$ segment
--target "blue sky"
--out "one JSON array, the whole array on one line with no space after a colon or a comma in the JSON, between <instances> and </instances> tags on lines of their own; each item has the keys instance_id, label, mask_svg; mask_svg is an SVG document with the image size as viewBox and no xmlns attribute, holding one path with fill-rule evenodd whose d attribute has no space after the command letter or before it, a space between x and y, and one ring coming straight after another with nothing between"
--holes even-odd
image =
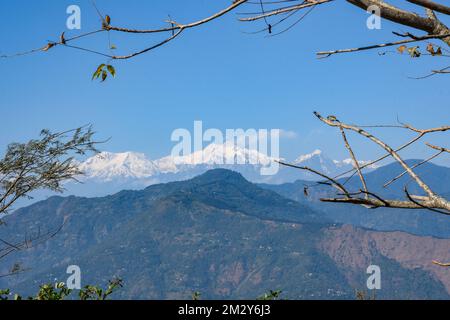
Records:
<instances>
[{"instance_id":1,"label":"blue sky","mask_svg":"<svg viewBox=\"0 0 450 320\"><path fill-rule=\"evenodd\" d=\"M169 154L174 144L170 141L172 130L179 128L192 129L194 120L203 120L205 128L260 128L264 129L279 128L297 133L295 137L283 138L281 149L282 156L291 159L320 147L334 159L348 157L335 130L328 129L312 116L313 111L336 115L349 122L364 124L390 124L396 122L397 117L418 127L432 127L447 124L450 117L449 77L439 76L420 81L408 79L408 76L419 76L446 64L445 58L423 57L415 60L394 53L381 56L375 51L336 56L320 60L315 57L316 51L365 45L395 39L391 31L405 32L407 28L383 21L382 30L371 31L365 27L368 14L340 1L317 8L292 30L276 37L266 38L264 34L250 35L244 33L258 29L262 25L239 23L234 13L201 28L186 32L177 40L159 49L132 60L114 63L119 77L101 84L90 80L91 74L105 58L65 48L57 48L45 53L0 60L0 108L3 122L0 131L0 146L3 150L10 141L23 141L35 137L42 128L61 130L89 123L94 125L100 138L113 138L102 148L111 151L140 151L154 159ZM48 40L57 40L61 31L66 31L68 37L77 33L65 30L66 8L72 4L80 5L82 12L82 32L96 29L100 22L90 1L43 0L39 1L16 0L2 2L0 13L0 54L7 54L42 46ZM168 14L180 22L186 22L207 16L231 2L218 0L176 0L128 1L96 0L101 12L111 15L113 25L148 28L162 25ZM160 39L150 36L128 36L112 33L111 40L120 54L142 48ZM381 152L360 138L352 139L361 158L373 158ZM106 34L101 34L79 44L105 51L108 44ZM396 145L408 137L404 132L390 131L382 135ZM425 147L419 146L406 156L424 156L429 153ZM448 146L448 134L426 140ZM258 8L244 7L236 11L252 11ZM447 164L450 157L443 158L438 163Z\"/></svg>"}]
</instances>

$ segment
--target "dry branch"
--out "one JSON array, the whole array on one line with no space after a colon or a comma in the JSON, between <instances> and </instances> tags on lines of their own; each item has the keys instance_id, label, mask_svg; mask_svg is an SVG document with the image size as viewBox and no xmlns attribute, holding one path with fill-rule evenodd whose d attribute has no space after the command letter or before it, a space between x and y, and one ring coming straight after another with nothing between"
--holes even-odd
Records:
<instances>
[{"instance_id":1,"label":"dry branch","mask_svg":"<svg viewBox=\"0 0 450 320\"><path fill-rule=\"evenodd\" d=\"M294 11L296 11L318 5L328 3L334 1L332 0L312 0L310 1L306 1L306 3L291 6L277 9L275 10L269 11L253 17L243 18L239 19L240 21L245 22L251 22L267 18L272 16L279 15L287 13Z\"/></svg>"},{"instance_id":2,"label":"dry branch","mask_svg":"<svg viewBox=\"0 0 450 320\"><path fill-rule=\"evenodd\" d=\"M333 186L343 193L346 197L347 198L351 198L350 194L343 185L336 180L330 177L325 174L313 169L312 168L299 166L281 161L276 161L282 165L289 167L298 169L308 171L323 178L328 181L330 181Z\"/></svg>"},{"instance_id":3,"label":"dry branch","mask_svg":"<svg viewBox=\"0 0 450 320\"><path fill-rule=\"evenodd\" d=\"M450 130L449 126L427 129L419 129L407 124L403 124L396 127L405 129L420 134L401 148L396 150L380 139L365 130L360 126L347 124L342 122L334 116L322 117L319 113L315 112L316 117L321 121L329 126L338 128L341 132L344 143L351 155L353 162L357 164L359 163L348 141L345 130L352 131L368 139L386 151L387 155L381 158L392 157L402 166L405 172L392 180L388 184L399 179L402 176L408 174L427 195L423 196L410 195L406 188L404 190L407 196L408 200L388 199L383 198L370 191L367 187L366 181L362 172L362 166L356 165L353 175L358 173L362 182L364 190L361 190L357 193L350 193L345 187L346 182L342 184L336 179L306 167L302 167L282 162L279 162L283 165L303 170L307 170L320 176L328 181L346 196L343 198L323 198L319 200L324 202L343 203L360 205L371 208L378 208L382 207L408 209L426 209L450 216L450 202L435 193L421 178L413 169L435 158L448 149L429 145L434 149L439 150L438 154L412 167L405 162L400 156L398 151L411 145L427 134L435 132L444 132ZM356 196L363 194L364 198Z\"/></svg>"},{"instance_id":4,"label":"dry branch","mask_svg":"<svg viewBox=\"0 0 450 320\"><path fill-rule=\"evenodd\" d=\"M437 3L433 1L427 0L407 0L408 2L433 10L437 12L443 13L449 15L450 15L450 7Z\"/></svg>"},{"instance_id":5,"label":"dry branch","mask_svg":"<svg viewBox=\"0 0 450 320\"><path fill-rule=\"evenodd\" d=\"M349 143L343 127L340 127L341 132L345 145L348 150L355 167L362 183L364 191L366 194L366 198L370 197L369 196L369 193L365 179L362 173L360 165Z\"/></svg>"},{"instance_id":6,"label":"dry branch","mask_svg":"<svg viewBox=\"0 0 450 320\"><path fill-rule=\"evenodd\" d=\"M102 24L100 29L71 38L52 41L39 48L16 54L0 56L6 58L39 52L48 51L58 46L79 50L89 53L99 55L112 60L124 60L136 57L160 47L179 37L184 30L201 26L211 22L229 13L245 4L261 6L260 12L251 13L252 17L241 18L240 21L248 22L262 20L266 22L266 27L254 33L267 31L272 34L273 28L289 18L294 14L303 9L314 7L334 1L332 0L284 0L262 1L234 0L229 6L213 14L206 18L189 23L182 24L171 20L165 22L170 23L168 27L145 29L137 29L111 25L110 17L107 22L100 11L96 8L102 20ZM325 57L336 54L368 50L432 39L440 39L450 46L450 29L436 17L432 9L447 15L449 7L428 0L409 0L426 9L426 16L422 16L413 12L401 9L381 0L346 0L350 4L366 10L374 5L380 8L381 18L387 19L403 26L407 26L418 30L425 31L427 35L417 37L411 35L411 39L354 48L317 52L318 56ZM118 55L102 52L96 49L82 47L72 43L73 41L102 32L115 32L141 34L147 34L170 33L165 39L140 50L135 51L128 54ZM433 75L449 73L448 68L442 68L431 72L431 74L414 79L422 79ZM272 35L277 35L292 28L305 17L308 12L288 28ZM272 24L268 22L268 18L278 16L284 17ZM265 10L264 5L272 5L271 9ZM297 3L295 4L286 6L285 3Z\"/></svg>"},{"instance_id":7,"label":"dry branch","mask_svg":"<svg viewBox=\"0 0 450 320\"><path fill-rule=\"evenodd\" d=\"M430 162L432 160L436 158L442 154L442 151L441 151L436 154L432 156L427 159L420 162L411 167L411 169L414 169L423 165ZM382 186L385 188L386 188L393 183L401 178L407 174L407 171L404 171L404 172L400 174Z\"/></svg>"},{"instance_id":8,"label":"dry branch","mask_svg":"<svg viewBox=\"0 0 450 320\"><path fill-rule=\"evenodd\" d=\"M335 50L327 51L322 51L315 53L319 56L326 57L336 54L346 53L350 53L369 50L382 48L401 45L411 43L423 41L433 39L439 39L450 38L450 33L445 33L447 34L439 35L415 36L411 39L397 41L380 44L371 45L362 47Z\"/></svg>"},{"instance_id":9,"label":"dry branch","mask_svg":"<svg viewBox=\"0 0 450 320\"><path fill-rule=\"evenodd\" d=\"M450 153L450 149L442 147L437 146L427 143L426 144L426 145L433 149L438 150L444 152Z\"/></svg>"}]
</instances>

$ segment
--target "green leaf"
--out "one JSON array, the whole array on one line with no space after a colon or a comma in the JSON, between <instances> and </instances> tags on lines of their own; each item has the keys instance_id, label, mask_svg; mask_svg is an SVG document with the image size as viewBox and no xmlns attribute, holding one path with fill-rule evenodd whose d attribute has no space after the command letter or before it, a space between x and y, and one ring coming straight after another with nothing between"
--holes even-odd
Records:
<instances>
[{"instance_id":1,"label":"green leaf","mask_svg":"<svg viewBox=\"0 0 450 320\"><path fill-rule=\"evenodd\" d=\"M102 72L102 82L104 82L106 80L108 75L106 71L104 69Z\"/></svg>"},{"instance_id":2,"label":"green leaf","mask_svg":"<svg viewBox=\"0 0 450 320\"><path fill-rule=\"evenodd\" d=\"M106 65L104 64L100 64L97 69L97 71L101 71Z\"/></svg>"},{"instance_id":3,"label":"green leaf","mask_svg":"<svg viewBox=\"0 0 450 320\"><path fill-rule=\"evenodd\" d=\"M103 70L103 69L106 65L105 64L101 64L101 66L100 64L94 73L92 77L92 80L97 79L98 79Z\"/></svg>"},{"instance_id":4,"label":"green leaf","mask_svg":"<svg viewBox=\"0 0 450 320\"><path fill-rule=\"evenodd\" d=\"M100 75L100 73L101 72L98 71L94 72L94 73L92 77L92 80L97 79Z\"/></svg>"},{"instance_id":5,"label":"green leaf","mask_svg":"<svg viewBox=\"0 0 450 320\"><path fill-rule=\"evenodd\" d=\"M111 65L107 65L107 68L110 73L114 78L116 74L115 68Z\"/></svg>"}]
</instances>

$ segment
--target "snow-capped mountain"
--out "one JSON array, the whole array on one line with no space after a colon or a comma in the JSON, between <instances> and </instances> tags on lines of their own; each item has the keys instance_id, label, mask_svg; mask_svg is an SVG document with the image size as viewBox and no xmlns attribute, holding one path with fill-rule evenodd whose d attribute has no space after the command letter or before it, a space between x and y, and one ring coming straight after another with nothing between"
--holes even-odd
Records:
<instances>
[{"instance_id":1,"label":"snow-capped mountain","mask_svg":"<svg viewBox=\"0 0 450 320\"><path fill-rule=\"evenodd\" d=\"M207 170L212 168L245 165L250 165L256 168L267 166L276 159L267 156L255 150L240 148L233 145L225 143L226 144L211 144L204 149L185 156L167 156L153 161L149 159L142 153L128 152L120 153L102 152L88 159L80 164L80 169L84 174L83 180L86 181L93 179L108 182L119 179L135 179L133 180L153 178L169 174L179 174L199 168L203 167Z\"/></svg>"},{"instance_id":2,"label":"snow-capped mountain","mask_svg":"<svg viewBox=\"0 0 450 320\"><path fill-rule=\"evenodd\" d=\"M299 180L318 180L317 176L309 172L288 167L280 166L277 175L261 176L261 168L270 165L276 160L255 150L237 147L232 144L224 144L210 144L201 151L198 151L186 156L167 156L159 159L151 160L142 153L132 152L115 153L109 152L103 152L96 155L79 164L80 168L84 175L78 178L82 183L69 182L65 184L65 195L71 195L91 197L101 196L116 193L122 190L135 190L142 189L150 185L190 179L207 171L216 168L224 168L239 172L248 180L257 183L279 184ZM351 158L340 161L332 160L318 149L311 153L299 156L293 163L297 165L309 167L334 177L353 168ZM38 192L33 195L35 201L44 199L52 194ZM227 158L232 164L225 164Z\"/></svg>"},{"instance_id":3,"label":"snow-capped mountain","mask_svg":"<svg viewBox=\"0 0 450 320\"><path fill-rule=\"evenodd\" d=\"M252 164L256 166L268 166L273 161L277 160L252 149L240 148L231 143L219 144L212 143L202 150L195 152L190 155L182 156L168 156L155 161L156 165L160 168L161 173L172 173L179 172L192 167L205 165L214 167L229 164Z\"/></svg>"},{"instance_id":4,"label":"snow-capped mountain","mask_svg":"<svg viewBox=\"0 0 450 320\"><path fill-rule=\"evenodd\" d=\"M294 162L295 165L309 167L331 176L335 176L342 173L354 168L354 161L350 158L338 161L339 160L332 160L325 155L321 150L316 150L311 153L299 156ZM364 166L372 161L358 161L359 165ZM377 168L377 165L369 165L368 170Z\"/></svg>"},{"instance_id":5,"label":"snow-capped mountain","mask_svg":"<svg viewBox=\"0 0 450 320\"><path fill-rule=\"evenodd\" d=\"M353 166L354 161L352 159L348 158L341 161L333 160L333 161L338 168L348 167L349 166ZM364 166L372 162L373 161L368 161L360 160L358 162L360 166ZM367 167L367 168L373 170L378 168L379 166L375 164L372 164Z\"/></svg>"},{"instance_id":6,"label":"snow-capped mountain","mask_svg":"<svg viewBox=\"0 0 450 320\"><path fill-rule=\"evenodd\" d=\"M88 178L101 180L107 182L118 178L125 179L138 179L147 178L160 172L159 168L150 160L146 158L145 154L131 152L119 153L102 152L102 153L88 159L80 165L80 169Z\"/></svg>"},{"instance_id":7,"label":"snow-capped mountain","mask_svg":"<svg viewBox=\"0 0 450 320\"><path fill-rule=\"evenodd\" d=\"M202 150L185 156L168 156L154 160L148 159L144 154L132 152L118 153L103 152L91 158L80 164L80 168L85 174L82 178L84 188L91 183L102 185L96 189L102 192L114 190L142 188L152 184L183 180L188 179L214 168L225 168L240 172L250 181L261 183L277 183L292 182L299 179L312 180L318 178L311 173L281 166L279 172L272 176L264 176L260 174L260 169L269 165L276 160L255 150L240 148L232 144L211 144ZM320 150L316 150L312 153L299 156L293 163L300 166L306 166L333 176L349 170L353 167L351 159L339 161L331 160Z\"/></svg>"},{"instance_id":8,"label":"snow-capped mountain","mask_svg":"<svg viewBox=\"0 0 450 320\"><path fill-rule=\"evenodd\" d=\"M337 172L337 163L332 160L325 155L323 153L321 150L316 150L309 154L302 155L295 160L294 163L296 165L309 167L313 169L318 170L328 175L332 175Z\"/></svg>"}]
</instances>

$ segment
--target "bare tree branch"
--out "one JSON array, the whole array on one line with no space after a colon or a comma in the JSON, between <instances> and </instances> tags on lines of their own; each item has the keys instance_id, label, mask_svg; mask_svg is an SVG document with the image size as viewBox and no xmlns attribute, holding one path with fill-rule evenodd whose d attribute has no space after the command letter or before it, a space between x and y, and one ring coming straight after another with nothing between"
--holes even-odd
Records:
<instances>
[{"instance_id":1,"label":"bare tree branch","mask_svg":"<svg viewBox=\"0 0 450 320\"><path fill-rule=\"evenodd\" d=\"M380 16L386 19L399 24L420 30L424 31L430 34L441 34L441 30L434 20L427 17L423 17L416 14L399 8L389 4L385 1L379 0L348 0L346 1L356 6L361 8L366 11L369 7L374 6L378 7L380 10ZM449 31L447 29L447 34Z\"/></svg>"},{"instance_id":2,"label":"bare tree branch","mask_svg":"<svg viewBox=\"0 0 450 320\"><path fill-rule=\"evenodd\" d=\"M288 163L280 161L276 161L282 165L289 167L307 171L311 172L331 182L331 184L344 194L346 197L351 198L350 194L343 185L336 180L318 171L308 167L303 167Z\"/></svg>"},{"instance_id":3,"label":"bare tree branch","mask_svg":"<svg viewBox=\"0 0 450 320\"><path fill-rule=\"evenodd\" d=\"M427 0L407 0L408 2L419 5L419 6L427 8L433 10L437 12L443 13L449 15L450 15L450 7L437 3L433 1Z\"/></svg>"},{"instance_id":4,"label":"bare tree branch","mask_svg":"<svg viewBox=\"0 0 450 320\"><path fill-rule=\"evenodd\" d=\"M427 159L422 161L411 167L411 169L414 169L423 165L427 163L441 155L444 152L442 151L441 151L436 154L432 156ZM400 174L382 186L385 188L386 188L393 183L401 178L407 174L407 171L404 171L404 172Z\"/></svg>"},{"instance_id":5,"label":"bare tree branch","mask_svg":"<svg viewBox=\"0 0 450 320\"><path fill-rule=\"evenodd\" d=\"M1 259L15 252L24 250L29 249L45 242L53 238L60 233L64 226L66 222L65 222L60 226L54 230L50 230L43 234L39 231L38 233L28 238L26 236L24 240L13 244L9 243L6 244L6 247L0 248L0 259Z\"/></svg>"},{"instance_id":6,"label":"bare tree branch","mask_svg":"<svg viewBox=\"0 0 450 320\"><path fill-rule=\"evenodd\" d=\"M324 202L339 203L343 203L361 205L377 208L384 207L388 208L401 209L427 209L435 207L435 203L431 201L424 201L419 205L410 201L390 200L385 199L382 201L377 199L353 198L346 199L344 198L322 198L321 201Z\"/></svg>"},{"instance_id":7,"label":"bare tree branch","mask_svg":"<svg viewBox=\"0 0 450 320\"><path fill-rule=\"evenodd\" d=\"M247 2L249 0L236 0L228 7L216 13L211 16L191 23L185 24L176 24L171 27L166 28L152 29L143 30L115 27L108 25L104 26L106 30L122 32L129 33L156 33L176 31L176 30L193 28L205 24L223 16L231 11Z\"/></svg>"},{"instance_id":8,"label":"bare tree branch","mask_svg":"<svg viewBox=\"0 0 450 320\"><path fill-rule=\"evenodd\" d=\"M437 210L431 206L427 206L427 205L421 203L417 200L415 200L419 198L416 196L412 196L408 191L407 187L405 187L404 190L407 197L411 202L425 209L438 213L446 215L450 215L450 210L446 211Z\"/></svg>"},{"instance_id":9,"label":"bare tree branch","mask_svg":"<svg viewBox=\"0 0 450 320\"><path fill-rule=\"evenodd\" d=\"M443 263L435 260L434 259L433 264L443 267L450 267L450 263Z\"/></svg>"},{"instance_id":10,"label":"bare tree branch","mask_svg":"<svg viewBox=\"0 0 450 320\"><path fill-rule=\"evenodd\" d=\"M313 113L323 122L332 127L340 127L356 132L372 141L381 147L391 155L408 173L416 182L428 195L431 199L437 197L437 196L431 189L406 163L395 150L383 141L364 130L355 126L350 125L342 123L343 122L327 119L322 117L318 112Z\"/></svg>"},{"instance_id":11,"label":"bare tree branch","mask_svg":"<svg viewBox=\"0 0 450 320\"><path fill-rule=\"evenodd\" d=\"M375 49L394 46L416 42L432 39L439 39L450 38L450 32L445 34L441 35L414 36L414 38L410 39L391 42L380 44L371 45L362 47L354 48L343 49L327 51L322 51L315 53L323 58L336 54L346 53L350 53Z\"/></svg>"},{"instance_id":12,"label":"bare tree branch","mask_svg":"<svg viewBox=\"0 0 450 320\"><path fill-rule=\"evenodd\" d=\"M330 2L334 1L332 0L311 0L309 1L305 1L306 3L291 6L269 11L253 17L243 18L239 19L240 21L245 22L250 22L267 18L273 16L288 13L294 11L295 11Z\"/></svg>"},{"instance_id":13,"label":"bare tree branch","mask_svg":"<svg viewBox=\"0 0 450 320\"><path fill-rule=\"evenodd\" d=\"M179 37L185 30L205 25L217 19L246 4L260 6L260 12L251 13L251 17L239 18L240 21L248 22L262 20L266 22L266 27L254 33L268 31L271 36L280 34L290 29L302 20L309 11L288 27L282 31L272 34L273 28L289 18L294 14L303 9L316 7L334 0L282 0L264 1L234 0L229 6L203 19L188 23L179 23L172 20L166 21L170 25L166 27L145 29L138 29L111 25L111 17L106 18L97 10L102 20L101 28L72 38L64 39L64 32L60 37L60 41L52 41L40 48L11 55L4 55L0 56L6 58L39 52L45 52L58 46L79 50L89 53L99 55L112 60L127 60L151 51L164 45ZM380 8L381 17L401 25L425 31L428 35L418 36L410 35L410 39L354 48L318 52L318 57L328 57L335 54L361 51L435 39L441 40L450 46L450 29L440 21L431 9L444 13L448 13L448 7L431 1L423 0L410 1L425 8L427 15L423 16L394 6L382 0L346 0L350 4L365 10L374 5ZM83 47L70 42L96 34L107 31L109 37L110 32L115 32L141 34L148 34L171 33L166 38L144 48L127 54L117 55L100 51L101 50ZM448 67L432 71L429 75L413 79L423 79L436 74L448 74ZM275 16L285 17L274 23L268 22L268 18ZM285 7L284 3L296 3ZM264 5L271 5L271 9L266 9ZM442 54L435 55L444 56Z\"/></svg>"},{"instance_id":14,"label":"bare tree branch","mask_svg":"<svg viewBox=\"0 0 450 320\"><path fill-rule=\"evenodd\" d=\"M345 145L349 152L352 160L360 178L365 193L367 198L369 197L367 185L364 177L362 173L360 165L349 143L343 127L340 127L341 132Z\"/></svg>"},{"instance_id":15,"label":"bare tree branch","mask_svg":"<svg viewBox=\"0 0 450 320\"><path fill-rule=\"evenodd\" d=\"M438 150L444 152L450 153L450 149L442 147L437 146L427 143L426 144L427 146L433 149Z\"/></svg>"},{"instance_id":16,"label":"bare tree branch","mask_svg":"<svg viewBox=\"0 0 450 320\"><path fill-rule=\"evenodd\" d=\"M324 174L308 168L280 162L280 164L295 168L312 172L324 178L339 190L343 191L344 198L323 198L319 200L324 202L343 203L361 205L370 208L378 208L383 207L409 209L426 209L446 215L450 215L450 202L438 195L415 173L413 169L431 160L444 152L443 148L435 147L440 152L431 158L424 161L412 167L403 160L398 153L399 149L395 150L386 143L365 130L361 126L346 124L341 121L335 116L322 117L319 113L314 112L317 118L329 126L338 128L341 132L346 147L350 153L354 163L359 163L353 151L348 142L345 130L352 131L368 139L385 150L388 154L384 158L389 156L393 158L404 168L405 172L400 177L408 174L428 196L422 196L410 195L406 188L404 190L407 196L408 201L392 199L385 199L368 190L362 170L362 166L356 165L355 171L358 173L365 189L361 190L357 193L351 193L346 189L344 184ZM434 132L444 132L450 130L449 126L427 129L419 129L407 124L396 126L420 134L401 148L409 146L416 142L425 135ZM365 198L355 197L360 194L364 194ZM389 184L399 179L399 177L395 177Z\"/></svg>"}]
</instances>

